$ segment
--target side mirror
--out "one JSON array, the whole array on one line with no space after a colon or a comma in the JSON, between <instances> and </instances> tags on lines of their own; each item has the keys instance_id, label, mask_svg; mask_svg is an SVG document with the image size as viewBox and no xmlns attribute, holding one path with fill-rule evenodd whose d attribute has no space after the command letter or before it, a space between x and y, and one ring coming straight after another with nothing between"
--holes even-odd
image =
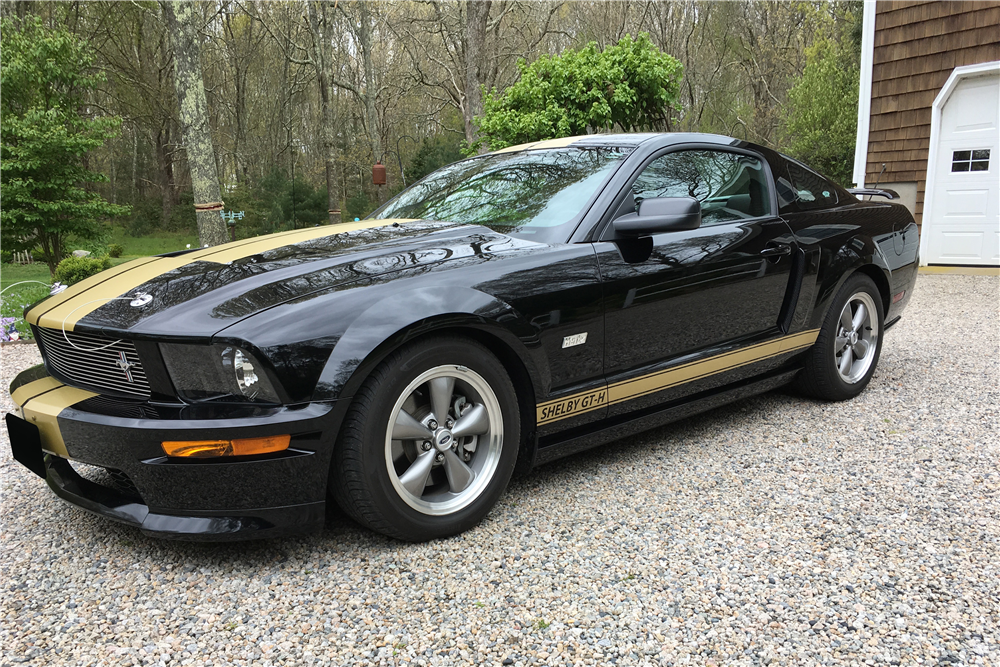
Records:
<instances>
[{"instance_id":1,"label":"side mirror","mask_svg":"<svg viewBox=\"0 0 1000 667\"><path fill-rule=\"evenodd\" d=\"M689 197L662 197L642 200L637 211L620 217L613 221L613 228L618 235L631 237L644 236L665 232L697 229L701 222L701 208L699 200Z\"/></svg>"}]
</instances>

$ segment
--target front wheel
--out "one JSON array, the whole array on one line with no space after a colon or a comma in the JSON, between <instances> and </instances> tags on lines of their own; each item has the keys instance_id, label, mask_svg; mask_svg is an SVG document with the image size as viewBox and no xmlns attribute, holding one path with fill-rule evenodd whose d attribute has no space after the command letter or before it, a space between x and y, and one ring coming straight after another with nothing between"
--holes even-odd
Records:
<instances>
[{"instance_id":1,"label":"front wheel","mask_svg":"<svg viewBox=\"0 0 1000 667\"><path fill-rule=\"evenodd\" d=\"M874 373L881 351L884 314L880 293L871 278L861 273L856 273L850 277L840 289L828 312L814 346L807 353L803 370L798 380L799 387L806 393L821 399L838 401L853 398L863 391Z\"/></svg>"},{"instance_id":2,"label":"front wheel","mask_svg":"<svg viewBox=\"0 0 1000 667\"><path fill-rule=\"evenodd\" d=\"M511 477L519 446L520 426L516 395L505 369L491 352L471 339L444 337L421 341L393 353L376 368L358 392L346 417L337 446L331 480L333 497L348 514L371 529L404 540L419 541L454 535L478 523L496 502Z\"/></svg>"}]
</instances>

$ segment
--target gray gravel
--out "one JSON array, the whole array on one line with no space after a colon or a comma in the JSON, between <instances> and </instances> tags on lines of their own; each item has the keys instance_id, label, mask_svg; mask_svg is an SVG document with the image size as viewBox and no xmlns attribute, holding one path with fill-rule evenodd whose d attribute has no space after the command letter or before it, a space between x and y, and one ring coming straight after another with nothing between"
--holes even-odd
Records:
<instances>
[{"instance_id":1,"label":"gray gravel","mask_svg":"<svg viewBox=\"0 0 1000 667\"><path fill-rule=\"evenodd\" d=\"M550 465L516 482L481 526L457 538L424 545L396 543L335 517L320 535L261 543L213 546L160 542L68 506L11 459L4 434L0 457L2 474L0 663L60 664L523 665L1000 664L1000 447L998 443L1000 286L998 278L922 275L905 319L888 334L878 372L867 392L849 404L825 404L775 392ZM31 346L3 347L3 382L39 358Z\"/></svg>"}]
</instances>

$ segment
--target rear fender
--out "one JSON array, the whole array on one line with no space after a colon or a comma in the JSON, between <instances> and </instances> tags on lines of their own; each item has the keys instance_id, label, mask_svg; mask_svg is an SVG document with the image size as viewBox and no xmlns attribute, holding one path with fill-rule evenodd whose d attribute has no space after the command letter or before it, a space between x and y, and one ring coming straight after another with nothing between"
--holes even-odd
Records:
<instances>
[{"instance_id":1,"label":"rear fender","mask_svg":"<svg viewBox=\"0 0 1000 667\"><path fill-rule=\"evenodd\" d=\"M881 249L872 239L864 236L856 235L835 250L827 251L824 274L820 278L820 285L813 313L812 327L817 328L821 326L834 297L846 281L857 271L862 271L871 277L878 288L882 298L884 312L888 311L888 293L891 276L891 270Z\"/></svg>"}]
</instances>

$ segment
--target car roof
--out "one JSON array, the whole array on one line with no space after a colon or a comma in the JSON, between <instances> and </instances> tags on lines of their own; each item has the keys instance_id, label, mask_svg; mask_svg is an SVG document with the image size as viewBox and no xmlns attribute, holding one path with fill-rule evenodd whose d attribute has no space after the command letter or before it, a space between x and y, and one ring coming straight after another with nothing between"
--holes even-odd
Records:
<instances>
[{"instance_id":1,"label":"car roof","mask_svg":"<svg viewBox=\"0 0 1000 667\"><path fill-rule=\"evenodd\" d=\"M725 145L742 144L741 140L726 136L706 133L619 133L617 134L596 134L557 138L521 144L493 151L492 154L510 153L531 150L544 150L570 147L601 146L620 146L635 147L647 143L655 143L661 146L686 143L707 143Z\"/></svg>"}]
</instances>

